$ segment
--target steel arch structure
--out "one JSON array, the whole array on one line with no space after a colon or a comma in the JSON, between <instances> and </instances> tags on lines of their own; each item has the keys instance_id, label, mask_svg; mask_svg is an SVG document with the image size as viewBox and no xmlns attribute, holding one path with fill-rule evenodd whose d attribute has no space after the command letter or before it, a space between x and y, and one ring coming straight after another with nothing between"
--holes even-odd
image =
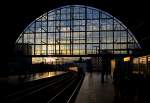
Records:
<instances>
[{"instance_id":1,"label":"steel arch structure","mask_svg":"<svg viewBox=\"0 0 150 103\"><path fill-rule=\"evenodd\" d=\"M20 51L23 51L23 55L32 56L37 56L41 57L46 56L83 56L94 55L100 53L105 50L113 54L132 54L134 50L139 49L141 48L138 42L134 36L131 32L123 23L113 16L102 10L87 6L81 5L67 5L47 12L37 18L30 24L25 29L20 35L16 41L16 49Z\"/></svg>"}]
</instances>

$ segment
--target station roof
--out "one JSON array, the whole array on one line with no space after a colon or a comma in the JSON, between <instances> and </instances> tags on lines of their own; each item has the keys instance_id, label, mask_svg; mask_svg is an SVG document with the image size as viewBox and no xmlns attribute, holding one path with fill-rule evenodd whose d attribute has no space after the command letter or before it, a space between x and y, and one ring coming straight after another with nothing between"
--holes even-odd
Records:
<instances>
[{"instance_id":1,"label":"station roof","mask_svg":"<svg viewBox=\"0 0 150 103\"><path fill-rule=\"evenodd\" d=\"M0 39L3 44L5 42L8 46L4 45L5 51L0 50L5 54L6 53L11 55L11 53L10 53L13 49L16 40L21 32L34 20L41 15L50 10L57 8L61 6L76 4L83 5L91 6L105 11L117 18L122 22L129 28L136 38L144 50L145 53L149 53L150 49L149 42L150 44L149 24L149 12L150 6L146 5L149 4L147 0L147 2L142 0L92 0L19 0L5 0L5 2L1 3L1 7L2 13L1 11L2 22L1 24L3 29L2 29L4 37ZM5 39L6 40L10 41L6 43Z\"/></svg>"}]
</instances>

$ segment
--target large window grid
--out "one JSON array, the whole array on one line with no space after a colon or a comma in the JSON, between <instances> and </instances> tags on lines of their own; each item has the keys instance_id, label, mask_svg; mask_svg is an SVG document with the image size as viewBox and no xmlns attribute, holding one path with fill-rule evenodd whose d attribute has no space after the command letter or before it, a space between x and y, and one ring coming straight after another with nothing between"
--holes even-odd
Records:
<instances>
[{"instance_id":1,"label":"large window grid","mask_svg":"<svg viewBox=\"0 0 150 103\"><path fill-rule=\"evenodd\" d=\"M102 50L106 49L115 54L125 54L130 53L127 51L131 51L136 48L140 48L139 44L138 43L130 31L118 20L114 17L110 15L105 12L91 7L75 5L71 5L71 6L62 7L46 13L41 16L31 23L24 31L20 36L17 41L16 40L17 45L26 45L32 47L32 53L26 55L84 55L93 54L97 53L96 49ZM29 51L31 50L26 50Z\"/></svg>"}]
</instances>

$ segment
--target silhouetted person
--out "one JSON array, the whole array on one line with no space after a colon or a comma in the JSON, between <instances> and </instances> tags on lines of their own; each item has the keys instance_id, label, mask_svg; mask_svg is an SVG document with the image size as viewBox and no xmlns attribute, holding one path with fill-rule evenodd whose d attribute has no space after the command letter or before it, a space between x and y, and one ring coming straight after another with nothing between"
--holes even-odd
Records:
<instances>
[{"instance_id":1,"label":"silhouetted person","mask_svg":"<svg viewBox=\"0 0 150 103\"><path fill-rule=\"evenodd\" d=\"M113 80L115 95L115 97L117 97L121 98L119 97L123 98L125 94L126 90L126 85L125 76L125 72L123 70L122 66L120 65L122 65L121 61L116 61L116 65L113 73Z\"/></svg>"},{"instance_id":2,"label":"silhouetted person","mask_svg":"<svg viewBox=\"0 0 150 103\"><path fill-rule=\"evenodd\" d=\"M90 59L86 61L87 69L89 73L92 73L92 63L91 59Z\"/></svg>"},{"instance_id":3,"label":"silhouetted person","mask_svg":"<svg viewBox=\"0 0 150 103\"><path fill-rule=\"evenodd\" d=\"M144 98L144 93L145 95L144 90L144 75L140 72L139 71L138 78L138 101L142 102Z\"/></svg>"},{"instance_id":4,"label":"silhouetted person","mask_svg":"<svg viewBox=\"0 0 150 103\"><path fill-rule=\"evenodd\" d=\"M78 73L80 76L85 75L85 74L82 67L79 67L78 69Z\"/></svg>"},{"instance_id":5,"label":"silhouetted person","mask_svg":"<svg viewBox=\"0 0 150 103\"><path fill-rule=\"evenodd\" d=\"M116 68L114 69L114 72L113 72L113 85L114 85L114 92L115 92L115 97L119 97L120 96L120 79L119 79L120 78L119 69L118 65L116 65ZM117 63L116 63L117 64Z\"/></svg>"},{"instance_id":6,"label":"silhouetted person","mask_svg":"<svg viewBox=\"0 0 150 103\"><path fill-rule=\"evenodd\" d=\"M101 74L101 82L104 83L104 79L105 71L106 70L102 69Z\"/></svg>"},{"instance_id":7,"label":"silhouetted person","mask_svg":"<svg viewBox=\"0 0 150 103\"><path fill-rule=\"evenodd\" d=\"M104 77L105 75L107 80L108 76L109 75L111 70L110 67L111 54L106 50L105 49L102 53L101 58L102 56L102 63L101 76L101 82L104 83Z\"/></svg>"}]
</instances>

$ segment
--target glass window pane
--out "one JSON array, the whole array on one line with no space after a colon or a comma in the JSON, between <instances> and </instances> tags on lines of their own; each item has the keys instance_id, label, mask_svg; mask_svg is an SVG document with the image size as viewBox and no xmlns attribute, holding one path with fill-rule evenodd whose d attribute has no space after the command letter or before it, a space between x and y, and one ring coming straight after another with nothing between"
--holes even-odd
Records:
<instances>
[{"instance_id":1,"label":"glass window pane","mask_svg":"<svg viewBox=\"0 0 150 103\"><path fill-rule=\"evenodd\" d=\"M132 53L132 49L136 48L140 48L136 40L133 35L120 21L103 11L90 7L75 5L76 6L71 5L73 6L67 6L58 8L54 10L48 12L48 19L47 17L47 13L44 14L39 17L29 25L19 37L18 41L15 42L20 43L24 43L30 45L34 45L31 47L36 49L34 54L34 49L32 49L32 54L39 55L47 55L46 53L48 53L48 55L52 55L59 54L70 55L71 53L80 55L81 54L85 55L85 46L86 44L88 54L89 53L96 53L96 46L101 48L101 50L106 49L108 49L111 53L114 45L115 52L114 50L114 53L119 54L119 53L124 54L128 53L126 49L129 49L129 53ZM76 49L73 52L72 49ZM28 53L31 51L25 51Z\"/></svg>"}]
</instances>

